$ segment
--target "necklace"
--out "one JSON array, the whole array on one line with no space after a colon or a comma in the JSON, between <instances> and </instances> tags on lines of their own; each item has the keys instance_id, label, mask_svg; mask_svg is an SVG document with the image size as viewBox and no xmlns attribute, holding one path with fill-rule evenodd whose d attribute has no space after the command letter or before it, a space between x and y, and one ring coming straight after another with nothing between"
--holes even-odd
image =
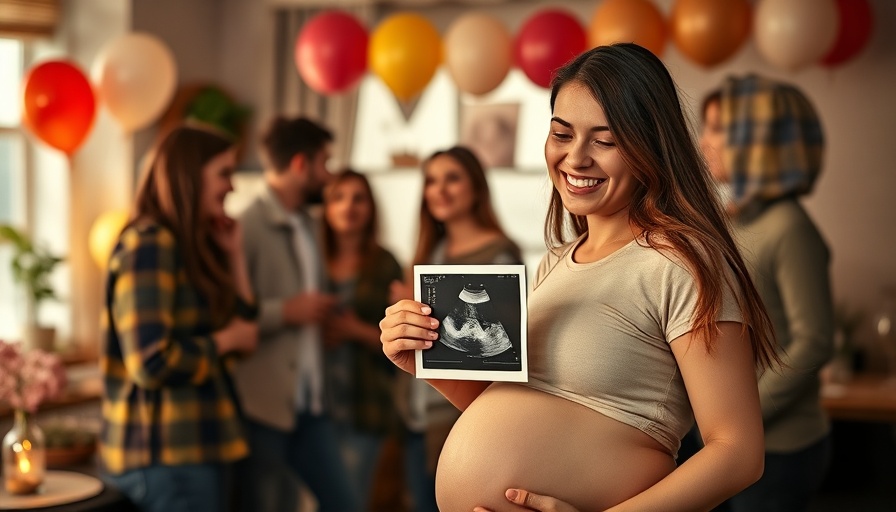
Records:
<instances>
[{"instance_id":1,"label":"necklace","mask_svg":"<svg viewBox=\"0 0 896 512\"><path fill-rule=\"evenodd\" d=\"M576 250L574 256L578 256L583 259L576 259L576 263L584 263L601 259L607 255L600 253L607 246L615 242L622 241L632 237L632 233L628 232L623 235L605 242L591 250L586 250L586 254L578 254L583 247L581 244Z\"/></svg>"},{"instance_id":2,"label":"necklace","mask_svg":"<svg viewBox=\"0 0 896 512\"><path fill-rule=\"evenodd\" d=\"M607 241L603 243L595 249L595 252L598 251L606 246L618 241L622 241L634 237L630 232L626 232L626 233L616 238Z\"/></svg>"}]
</instances>

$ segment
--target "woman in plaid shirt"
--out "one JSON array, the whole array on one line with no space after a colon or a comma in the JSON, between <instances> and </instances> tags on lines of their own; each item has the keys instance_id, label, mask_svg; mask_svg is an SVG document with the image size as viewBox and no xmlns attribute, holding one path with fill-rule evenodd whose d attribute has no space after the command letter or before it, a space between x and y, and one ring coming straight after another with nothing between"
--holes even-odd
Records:
<instances>
[{"instance_id":1,"label":"woman in plaid shirt","mask_svg":"<svg viewBox=\"0 0 896 512\"><path fill-rule=\"evenodd\" d=\"M233 190L231 179L236 157L232 141L203 127L183 126L172 130L159 144L139 188L131 220L122 233L110 259L104 320L106 342L101 364L105 385L100 456L107 481L122 490L143 510L173 512L224 511L223 482L230 463L245 456L248 452L230 379L228 361L238 354L252 352L258 340L250 287L243 263L240 226L225 215L224 197Z\"/></svg>"}]
</instances>

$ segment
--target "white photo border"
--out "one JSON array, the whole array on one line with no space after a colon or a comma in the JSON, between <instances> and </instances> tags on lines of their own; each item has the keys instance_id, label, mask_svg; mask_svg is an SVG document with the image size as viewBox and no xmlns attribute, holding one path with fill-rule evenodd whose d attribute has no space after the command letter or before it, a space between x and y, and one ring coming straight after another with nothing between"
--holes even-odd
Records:
<instances>
[{"instance_id":1,"label":"white photo border","mask_svg":"<svg viewBox=\"0 0 896 512\"><path fill-rule=\"evenodd\" d=\"M527 300L527 286L525 265L414 265L414 296L416 301L426 303L423 299L422 276L427 275L463 275L516 276L519 288L519 348L520 370L455 369L424 368L423 350L415 350L416 377L426 379L474 380L481 381L528 382Z\"/></svg>"}]
</instances>

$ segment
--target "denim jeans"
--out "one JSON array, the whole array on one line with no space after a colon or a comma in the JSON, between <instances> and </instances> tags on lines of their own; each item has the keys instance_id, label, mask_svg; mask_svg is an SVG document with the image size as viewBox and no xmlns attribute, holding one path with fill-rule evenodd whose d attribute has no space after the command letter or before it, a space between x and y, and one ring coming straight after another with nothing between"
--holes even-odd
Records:
<instances>
[{"instance_id":1,"label":"denim jeans","mask_svg":"<svg viewBox=\"0 0 896 512\"><path fill-rule=\"evenodd\" d=\"M345 424L341 424L337 427L343 457L350 479L354 487L356 496L364 511L371 497L374 478L385 441L385 435L374 434L357 429Z\"/></svg>"},{"instance_id":2,"label":"denim jeans","mask_svg":"<svg viewBox=\"0 0 896 512\"><path fill-rule=\"evenodd\" d=\"M249 457L241 467L243 474L240 479L245 488L241 490L244 500L244 510L256 512L279 512L296 510L298 505L298 484L299 480L307 486L317 500L319 512L341 512L361 510L342 458L334 424L326 417L302 413L297 415L295 428L288 433L248 420L246 422L251 452Z\"/></svg>"},{"instance_id":3,"label":"denim jeans","mask_svg":"<svg viewBox=\"0 0 896 512\"><path fill-rule=\"evenodd\" d=\"M196 465L170 466L157 465L128 471L117 475L105 474L102 479L109 485L118 489L144 512L224 512L228 510L225 489L229 488L227 478L228 466L221 464L198 464Z\"/></svg>"},{"instance_id":4,"label":"denim jeans","mask_svg":"<svg viewBox=\"0 0 896 512\"><path fill-rule=\"evenodd\" d=\"M405 477L414 502L414 512L438 512L435 496L435 476L428 470L425 434L416 432L408 432L405 441Z\"/></svg>"},{"instance_id":5,"label":"denim jeans","mask_svg":"<svg viewBox=\"0 0 896 512\"><path fill-rule=\"evenodd\" d=\"M813 496L821 487L830 461L831 441L829 435L808 447L793 453L766 453L764 473L760 480L726 502L728 511L735 512L798 512L806 510Z\"/></svg>"}]
</instances>

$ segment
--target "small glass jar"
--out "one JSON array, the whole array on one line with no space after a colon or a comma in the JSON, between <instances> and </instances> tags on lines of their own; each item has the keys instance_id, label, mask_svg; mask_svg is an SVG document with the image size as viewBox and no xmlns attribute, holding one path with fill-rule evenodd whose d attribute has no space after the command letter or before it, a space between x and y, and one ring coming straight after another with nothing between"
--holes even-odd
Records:
<instances>
[{"instance_id":1,"label":"small glass jar","mask_svg":"<svg viewBox=\"0 0 896 512\"><path fill-rule=\"evenodd\" d=\"M32 494L39 491L44 481L46 472L46 447L43 433L32 416L23 410L16 410L13 428L3 437L2 448L3 480L5 489L8 493L18 495Z\"/></svg>"},{"instance_id":2,"label":"small glass jar","mask_svg":"<svg viewBox=\"0 0 896 512\"><path fill-rule=\"evenodd\" d=\"M877 337L878 347L885 360L885 368L888 375L890 384L896 384L896 287L888 286L882 289L880 300L872 320Z\"/></svg>"}]
</instances>

